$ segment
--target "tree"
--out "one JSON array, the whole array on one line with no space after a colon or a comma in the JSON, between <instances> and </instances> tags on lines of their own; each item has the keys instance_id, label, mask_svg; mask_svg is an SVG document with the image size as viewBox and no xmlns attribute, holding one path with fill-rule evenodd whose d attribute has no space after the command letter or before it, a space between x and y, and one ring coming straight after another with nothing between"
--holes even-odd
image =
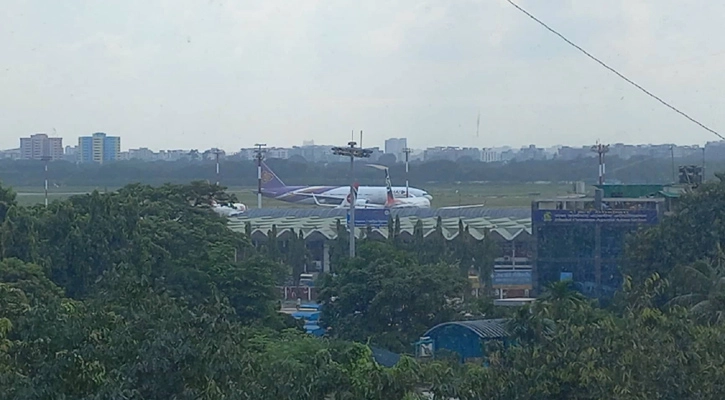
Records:
<instances>
[{"instance_id":1,"label":"tree","mask_svg":"<svg viewBox=\"0 0 725 400\"><path fill-rule=\"evenodd\" d=\"M0 228L0 242L3 258L16 258L30 262L36 261L38 257L38 240L34 225L33 219L27 214L26 210L13 205L8 211Z\"/></svg>"},{"instance_id":2,"label":"tree","mask_svg":"<svg viewBox=\"0 0 725 400\"><path fill-rule=\"evenodd\" d=\"M287 264L291 267L293 283L296 287L299 283L299 276L306 271L306 267L310 257L304 238L303 232L300 228L299 234L295 234L293 228L290 231L290 238L287 250L286 260Z\"/></svg>"},{"instance_id":3,"label":"tree","mask_svg":"<svg viewBox=\"0 0 725 400\"><path fill-rule=\"evenodd\" d=\"M16 193L9 187L5 187L0 184L0 225L4 222L6 215L11 208L17 205L16 197L17 197Z\"/></svg>"},{"instance_id":4,"label":"tree","mask_svg":"<svg viewBox=\"0 0 725 400\"><path fill-rule=\"evenodd\" d=\"M667 277L676 266L690 264L705 257L716 258L718 246L725 246L725 220L719 216L725 215L725 182L712 182L700 186L697 190L682 197L673 215L665 218L658 226L645 230L630 238L627 245L625 263L623 273L632 277L635 282L641 282L655 272ZM683 290L674 285L672 295L682 294Z\"/></svg>"},{"instance_id":5,"label":"tree","mask_svg":"<svg viewBox=\"0 0 725 400\"><path fill-rule=\"evenodd\" d=\"M378 163L389 167L395 165L397 161L396 155L391 153L387 153L382 155L378 158Z\"/></svg>"},{"instance_id":6,"label":"tree","mask_svg":"<svg viewBox=\"0 0 725 400\"><path fill-rule=\"evenodd\" d=\"M686 307L694 318L703 323L712 324L725 324L725 253L719 248L715 259L700 260L692 264L678 267L673 273L682 288L690 291L672 298L667 305L678 305Z\"/></svg>"},{"instance_id":7,"label":"tree","mask_svg":"<svg viewBox=\"0 0 725 400\"><path fill-rule=\"evenodd\" d=\"M410 345L422 332L436 324L452 319L459 310L454 299L461 297L466 289L467 283L455 266L440 264L419 264L410 254L397 250L389 244L369 242L362 244L359 252L360 256L337 267L336 276L326 276L322 282L319 298L324 305L322 318L331 328L334 336L342 339L371 342L395 351L405 351L410 349Z\"/></svg>"},{"instance_id":8,"label":"tree","mask_svg":"<svg viewBox=\"0 0 725 400\"><path fill-rule=\"evenodd\" d=\"M213 277L217 287L228 299L230 304L234 309L238 317L247 324L262 321L276 314L276 305L278 297L277 283L283 270L282 266L275 262L257 256L242 262L235 263L231 262L219 269L218 275Z\"/></svg>"}]
</instances>

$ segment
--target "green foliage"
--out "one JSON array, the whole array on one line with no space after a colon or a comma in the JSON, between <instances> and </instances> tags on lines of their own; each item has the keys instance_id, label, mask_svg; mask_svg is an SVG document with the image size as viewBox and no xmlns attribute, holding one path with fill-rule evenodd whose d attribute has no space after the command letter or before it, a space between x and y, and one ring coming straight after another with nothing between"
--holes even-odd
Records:
<instances>
[{"instance_id":1,"label":"green foliage","mask_svg":"<svg viewBox=\"0 0 725 400\"><path fill-rule=\"evenodd\" d=\"M391 244L368 242L359 247L360 256L337 267L335 276L326 276L322 282L319 298L324 305L322 319L331 326L334 337L364 342L368 340L383 347L397 351L409 351L412 344L422 332L433 325L453 319L460 312L459 302L468 284L456 267L444 264L420 264L409 253L397 250Z\"/></svg>"},{"instance_id":2,"label":"green foliage","mask_svg":"<svg viewBox=\"0 0 725 400\"><path fill-rule=\"evenodd\" d=\"M17 205L16 197L17 197L16 193L10 188L4 186L0 183L0 223L3 223L8 212L13 206Z\"/></svg>"},{"instance_id":3,"label":"green foliage","mask_svg":"<svg viewBox=\"0 0 725 400\"><path fill-rule=\"evenodd\" d=\"M292 275L293 283L295 286L299 284L299 280L300 274L305 272L307 264L311 261L311 255L307 248L302 229L300 229L298 234L295 234L294 230L290 230L290 237L287 248L287 253L285 258L286 264L290 266Z\"/></svg>"},{"instance_id":4,"label":"green foliage","mask_svg":"<svg viewBox=\"0 0 725 400\"><path fill-rule=\"evenodd\" d=\"M221 161L220 177L215 176L214 160L201 160L198 151L192 151L188 160L146 162L138 160L120 161L101 165L56 161L50 162L48 175L51 182L67 187L119 187L136 182L158 186L167 182L184 183L192 181L214 182L218 178L229 185L253 187L257 186L256 161L227 158ZM583 181L592 182L597 173L597 164L588 157L572 160L531 160L500 163L477 162L472 160L413 162L408 175L411 182L480 182L482 177L491 182L530 182L541 181L560 182ZM298 155L286 160L271 159L266 162L290 185L327 184L332 185L348 185L349 162L308 162ZM654 158L642 156L629 159L621 159L614 155L607 158L610 178L633 183L652 182L669 183L671 179L671 160L667 158ZM40 186L45 178L42 163L35 160L0 160L0 174L6 184L17 187L33 184ZM370 168L356 168L356 176L361 185L380 184L380 173ZM715 171L724 167L722 153L718 155L717 147L708 147L708 171ZM390 167L391 177L405 177L405 165L399 161ZM697 155L678 165L700 164L701 158Z\"/></svg>"},{"instance_id":5,"label":"green foliage","mask_svg":"<svg viewBox=\"0 0 725 400\"><path fill-rule=\"evenodd\" d=\"M630 266L611 310L601 309L573 289L569 282L554 282L533 305L514 310L507 325L510 341L486 344L485 364L460 364L443 359L420 363L404 356L393 369L375 363L368 342L396 351L407 351L418 336L433 325L462 317L463 312L499 316L489 299L461 299L467 288L466 274L471 268L486 276L496 254L490 243L474 241L461 223L457 239L447 243L437 231L423 239L419 225L411 242L403 242L393 219L389 242L361 242L358 257L348 261L346 236L331 247L339 261L336 275L322 278L323 321L332 326L330 338L309 337L277 312L276 284L304 268L308 255L299 231L288 240L253 249L246 234L232 233L221 218L205 207L211 198L224 198L223 188L197 181L191 185L129 186L113 194L92 193L42 207L19 208L10 189L0 188L0 257L0 399L58 399L155 398L188 399L418 399L428 395L446 399L604 399L721 399L725 388L724 264L719 221L724 190L715 183L684 199L681 211L659 227L640 233L640 242L630 244L630 261L643 263L641 271Z\"/></svg>"},{"instance_id":6,"label":"green foliage","mask_svg":"<svg viewBox=\"0 0 725 400\"><path fill-rule=\"evenodd\" d=\"M634 282L640 283L654 273L664 276L668 275L678 266L690 264L702 258L716 258L719 246L725 247L725 186L725 182L711 182L701 186L695 191L682 197L679 201L675 214L666 218L657 227L643 231L628 242L627 259L623 272L633 278Z\"/></svg>"},{"instance_id":7,"label":"green foliage","mask_svg":"<svg viewBox=\"0 0 725 400\"><path fill-rule=\"evenodd\" d=\"M25 209L15 206L11 206L8 211L0 228L0 243L3 258L17 258L29 261L35 261L38 256L38 250L37 235L34 226L34 221Z\"/></svg>"}]
</instances>

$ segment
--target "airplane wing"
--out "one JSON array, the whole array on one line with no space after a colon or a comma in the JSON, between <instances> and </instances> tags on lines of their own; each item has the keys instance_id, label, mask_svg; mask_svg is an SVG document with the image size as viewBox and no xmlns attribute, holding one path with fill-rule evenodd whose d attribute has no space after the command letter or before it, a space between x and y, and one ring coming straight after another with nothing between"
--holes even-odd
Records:
<instances>
[{"instance_id":1,"label":"airplane wing","mask_svg":"<svg viewBox=\"0 0 725 400\"><path fill-rule=\"evenodd\" d=\"M333 208L340 208L340 205L330 204L320 203L318 200L316 195L315 194L311 194L315 203L317 206Z\"/></svg>"},{"instance_id":2,"label":"airplane wing","mask_svg":"<svg viewBox=\"0 0 725 400\"><path fill-rule=\"evenodd\" d=\"M335 196L320 194L308 193L298 192L293 194L296 194L294 195L313 197L314 199L318 199L331 200L342 202L347 196L348 195L342 196Z\"/></svg>"},{"instance_id":3,"label":"airplane wing","mask_svg":"<svg viewBox=\"0 0 725 400\"><path fill-rule=\"evenodd\" d=\"M459 209L474 208L478 208L485 207L485 204L476 204L472 205L454 206L440 207L437 209Z\"/></svg>"}]
</instances>

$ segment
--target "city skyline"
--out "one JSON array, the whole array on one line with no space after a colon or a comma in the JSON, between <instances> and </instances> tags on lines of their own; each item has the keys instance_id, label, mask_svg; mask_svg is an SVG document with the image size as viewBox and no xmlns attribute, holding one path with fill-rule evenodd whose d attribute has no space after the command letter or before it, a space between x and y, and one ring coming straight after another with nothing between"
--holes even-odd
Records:
<instances>
[{"instance_id":1,"label":"city skyline","mask_svg":"<svg viewBox=\"0 0 725 400\"><path fill-rule=\"evenodd\" d=\"M20 148L0 150L0 159L50 159L84 163L91 162L100 164L123 160L168 161L201 159L212 160L217 157L241 160L252 160L256 158L257 146L237 149L221 149L213 147L194 149L167 148L155 151L146 147L121 149L121 137L96 132L89 136L80 136L77 140L78 145L62 146L62 138L52 137L40 132L20 139ZM546 147L540 147L533 144L526 146L479 147L435 146L423 148L408 147L407 138L390 138L385 140L384 146L364 146L372 150L370 160L374 162L405 162L407 152L411 161L431 161L435 160L497 162L556 159L561 160L594 157L594 145L577 146L561 145ZM704 146L694 145L601 143L607 146L609 156L627 159L634 157L659 158L676 158L696 156L705 158L707 153L713 152L710 157L720 157L725 149L725 141L711 141ZM309 140L303 140L302 145L280 147L263 145L265 158L288 159L295 158L313 162L339 162L341 157L333 155L333 144L317 144Z\"/></svg>"},{"instance_id":2,"label":"city skyline","mask_svg":"<svg viewBox=\"0 0 725 400\"><path fill-rule=\"evenodd\" d=\"M704 143L644 143L622 142L608 142L600 141L582 144L560 143L545 146L535 143L528 143L521 145L505 144L497 146L460 146L442 143L425 146L408 145L409 138L401 136L397 137L386 138L380 143L371 144L366 139L363 144L368 148L377 148L387 153L402 154L405 147L411 148L411 152L437 148L476 148L481 150L492 149L507 149L516 150L528 148L532 146L541 149L554 149L566 147L573 148L580 148L592 146L599 143L614 145L637 146L665 146L674 145L678 147L702 147L706 144L719 143L725 141L711 140ZM63 148L78 147L79 139L88 138L93 135L101 133L115 139L121 136L104 132L91 132L86 134L68 138L43 132L36 132L30 133L23 137L16 138L16 145L20 140L20 146L0 147L0 150L22 149L23 141L36 136L45 136L48 140L61 139ZM216 148L226 152L233 153L256 148L252 144L233 148L228 148L212 146L208 143L192 148L184 148L171 146L161 147L155 147L144 145L133 147L125 145L125 140L123 145L117 143L118 151L126 152L132 150L168 151L181 150L207 150ZM342 143L322 143L309 139L303 139L298 143L290 143L278 145L264 144L265 149L286 149L309 146L336 146ZM359 136L352 138L359 147ZM398 141L403 144L394 144Z\"/></svg>"},{"instance_id":3,"label":"city skyline","mask_svg":"<svg viewBox=\"0 0 725 400\"><path fill-rule=\"evenodd\" d=\"M56 132L66 140L100 130L124 138L124 147L176 148L242 148L262 140L272 147L312 139L317 143L346 144L350 130L365 130L365 141L381 146L386 137L407 137L412 146L422 148L445 144L464 147L482 147L567 144L580 145L602 142L701 144L718 138L640 92L571 47L502 0L487 2L370 2L353 4L291 3L274 0L257 3L210 1L95 2L80 0L72 8L63 3L10 2L0 32L0 51L5 55L0 63L0 148L15 148L17 137L39 132ZM725 4L710 2L692 6L675 0L558 2L522 3L529 11L644 87L716 130L725 128L721 90L725 80L721 73L725 56L716 39L722 33L718 19L725 11Z\"/></svg>"}]
</instances>

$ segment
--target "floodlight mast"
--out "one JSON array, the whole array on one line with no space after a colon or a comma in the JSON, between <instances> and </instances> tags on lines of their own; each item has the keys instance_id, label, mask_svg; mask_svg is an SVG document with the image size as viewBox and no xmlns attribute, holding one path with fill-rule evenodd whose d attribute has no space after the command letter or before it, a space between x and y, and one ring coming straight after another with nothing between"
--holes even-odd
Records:
<instances>
[{"instance_id":1,"label":"floodlight mast","mask_svg":"<svg viewBox=\"0 0 725 400\"><path fill-rule=\"evenodd\" d=\"M51 162L52 157L48 156L42 156L41 159L44 163L44 204L47 209L48 206L48 164L50 160Z\"/></svg>"},{"instance_id":2,"label":"floodlight mast","mask_svg":"<svg viewBox=\"0 0 725 400\"><path fill-rule=\"evenodd\" d=\"M258 209L262 209L262 169L261 164L265 150L262 149L268 145L261 143L257 143L254 145L257 149L255 151L256 155L255 157L257 160L258 184L257 199L257 203Z\"/></svg>"},{"instance_id":3,"label":"floodlight mast","mask_svg":"<svg viewBox=\"0 0 725 400\"><path fill-rule=\"evenodd\" d=\"M214 148L212 151L215 156L216 164L216 185L219 186L220 184L220 178L219 180L220 172L220 156L223 152L218 148Z\"/></svg>"},{"instance_id":4,"label":"floodlight mast","mask_svg":"<svg viewBox=\"0 0 725 400\"><path fill-rule=\"evenodd\" d=\"M409 154L413 151L409 148L407 147L402 150L404 151L405 156L405 165L406 179L405 183L406 187L406 198L410 198L409 191Z\"/></svg>"},{"instance_id":5,"label":"floodlight mast","mask_svg":"<svg viewBox=\"0 0 725 400\"><path fill-rule=\"evenodd\" d=\"M349 252L350 258L355 258L355 212L356 196L354 188L354 158L369 158L373 150L355 147L357 143L353 141L348 142L348 147L332 147L333 154L350 157L350 177L351 181L350 188L350 201L348 229L349 229Z\"/></svg>"}]
</instances>

